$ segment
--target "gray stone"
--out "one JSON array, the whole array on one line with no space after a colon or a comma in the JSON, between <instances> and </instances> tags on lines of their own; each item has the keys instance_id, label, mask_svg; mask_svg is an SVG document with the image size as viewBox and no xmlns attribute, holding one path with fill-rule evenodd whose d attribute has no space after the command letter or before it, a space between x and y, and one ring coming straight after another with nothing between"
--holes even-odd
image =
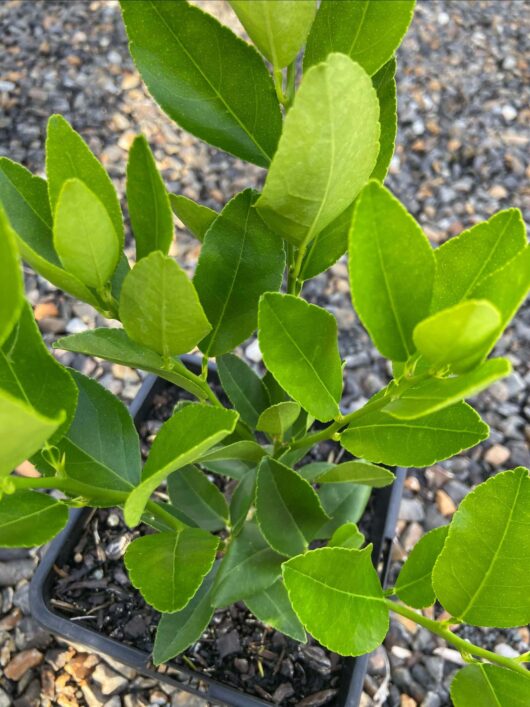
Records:
<instances>
[{"instance_id":1,"label":"gray stone","mask_svg":"<svg viewBox=\"0 0 530 707\"><path fill-rule=\"evenodd\" d=\"M237 630L233 630L217 638L216 644L221 658L222 659L231 654L238 653L241 649L240 638Z\"/></svg>"},{"instance_id":2,"label":"gray stone","mask_svg":"<svg viewBox=\"0 0 530 707\"><path fill-rule=\"evenodd\" d=\"M35 565L34 561L30 559L20 559L7 562L0 562L0 586L4 587L5 586L15 585L23 579L30 579L33 573Z\"/></svg>"},{"instance_id":3,"label":"gray stone","mask_svg":"<svg viewBox=\"0 0 530 707\"><path fill-rule=\"evenodd\" d=\"M92 675L92 679L99 687L104 696L109 696L123 692L130 682L124 676L117 673L113 670L105 663L102 662L97 665Z\"/></svg>"},{"instance_id":4,"label":"gray stone","mask_svg":"<svg viewBox=\"0 0 530 707\"><path fill-rule=\"evenodd\" d=\"M400 520L421 522L425 516L423 505L419 499L415 498L403 498L400 505L399 516Z\"/></svg>"}]
</instances>

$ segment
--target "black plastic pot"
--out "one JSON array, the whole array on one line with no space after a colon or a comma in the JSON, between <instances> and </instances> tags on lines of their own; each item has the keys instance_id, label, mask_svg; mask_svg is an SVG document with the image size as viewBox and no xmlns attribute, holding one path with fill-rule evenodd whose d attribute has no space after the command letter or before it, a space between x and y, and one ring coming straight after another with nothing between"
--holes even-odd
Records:
<instances>
[{"instance_id":1,"label":"black plastic pot","mask_svg":"<svg viewBox=\"0 0 530 707\"><path fill-rule=\"evenodd\" d=\"M69 557L81 534L90 513L90 509L76 509L71 511L68 524L58 537L54 539L46 551L32 580L30 588L30 604L33 617L47 630L76 644L80 644L97 653L102 653L134 669L139 673L215 702L236 707L270 706L271 703L224 685L200 673L172 663L166 664L163 674L153 667L148 653L125 645L61 615L53 609L51 591L54 575L54 565ZM406 470L398 469L395 483L390 487L374 490L374 514L371 532L368 540L374 544L373 557L383 583L385 582ZM369 656L362 656L355 659L346 659L335 707L357 707L361 694ZM153 396L171 384L154 376L149 376L144 382L139 392L129 409L137 425L142 422L150 407ZM187 362L195 367L196 361L191 356Z\"/></svg>"}]
</instances>

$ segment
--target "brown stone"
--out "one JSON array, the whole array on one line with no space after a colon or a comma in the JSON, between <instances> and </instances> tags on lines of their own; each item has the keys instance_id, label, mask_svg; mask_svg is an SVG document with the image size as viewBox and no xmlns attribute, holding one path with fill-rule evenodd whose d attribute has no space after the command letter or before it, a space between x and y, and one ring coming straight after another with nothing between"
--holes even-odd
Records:
<instances>
[{"instance_id":1,"label":"brown stone","mask_svg":"<svg viewBox=\"0 0 530 707\"><path fill-rule=\"evenodd\" d=\"M1 619L0 620L0 630L4 630L9 631L15 627L19 621L21 617L21 612L19 608L14 608L12 611Z\"/></svg>"},{"instance_id":2,"label":"brown stone","mask_svg":"<svg viewBox=\"0 0 530 707\"><path fill-rule=\"evenodd\" d=\"M36 649L28 649L16 655L5 668L4 673L7 678L16 682L20 680L25 675L27 671L41 663L43 659L43 654Z\"/></svg>"},{"instance_id":3,"label":"brown stone","mask_svg":"<svg viewBox=\"0 0 530 707\"><path fill-rule=\"evenodd\" d=\"M43 302L39 303L35 306L34 313L35 318L38 322L47 317L59 317L59 311L56 305L52 302Z\"/></svg>"},{"instance_id":4,"label":"brown stone","mask_svg":"<svg viewBox=\"0 0 530 707\"><path fill-rule=\"evenodd\" d=\"M484 458L486 462L494 466L500 466L507 462L510 456L510 450L500 444L496 444L491 447L486 453Z\"/></svg>"},{"instance_id":5,"label":"brown stone","mask_svg":"<svg viewBox=\"0 0 530 707\"><path fill-rule=\"evenodd\" d=\"M96 655L84 653L77 653L65 666L65 671L70 675L78 682L85 680L92 673L99 661L99 659Z\"/></svg>"},{"instance_id":6,"label":"brown stone","mask_svg":"<svg viewBox=\"0 0 530 707\"><path fill-rule=\"evenodd\" d=\"M436 505L440 513L444 516L451 516L456 510L456 506L454 502L448 494L444 490L440 489L436 491Z\"/></svg>"}]
</instances>

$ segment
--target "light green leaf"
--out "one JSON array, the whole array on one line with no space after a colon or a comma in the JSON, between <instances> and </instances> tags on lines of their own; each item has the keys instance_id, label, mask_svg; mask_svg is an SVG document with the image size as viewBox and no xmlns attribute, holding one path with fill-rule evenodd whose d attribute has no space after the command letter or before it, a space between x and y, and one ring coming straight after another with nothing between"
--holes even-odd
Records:
<instances>
[{"instance_id":1,"label":"light green leaf","mask_svg":"<svg viewBox=\"0 0 530 707\"><path fill-rule=\"evenodd\" d=\"M343 547L349 549L359 549L365 541L364 535L359 531L358 526L354 523L349 522L342 525L334 532L328 543L328 547Z\"/></svg>"},{"instance_id":2,"label":"light green leaf","mask_svg":"<svg viewBox=\"0 0 530 707\"><path fill-rule=\"evenodd\" d=\"M240 413L241 417L250 427L254 429L262 412L269 407L271 403L268 391L263 381L252 368L241 359L233 354L225 354L217 359L218 371L222 386L235 409Z\"/></svg>"},{"instance_id":3,"label":"light green leaf","mask_svg":"<svg viewBox=\"0 0 530 707\"><path fill-rule=\"evenodd\" d=\"M228 507L224 496L214 484L196 467L192 465L188 465L170 474L167 484L170 501L180 520L188 525L196 526L212 532L223 529L226 525L229 515Z\"/></svg>"},{"instance_id":4,"label":"light green leaf","mask_svg":"<svg viewBox=\"0 0 530 707\"><path fill-rule=\"evenodd\" d=\"M446 308L474 295L474 291L481 282L493 273L503 267L521 251L527 243L525 226L519 209L509 209L497 213L487 221L478 224L451 239L435 250L436 267L432 306L433 312Z\"/></svg>"},{"instance_id":5,"label":"light green leaf","mask_svg":"<svg viewBox=\"0 0 530 707\"><path fill-rule=\"evenodd\" d=\"M153 443L142 473L142 481L129 496L125 504L124 513L127 524L132 527L138 524L146 504L151 494L170 473L193 462L234 430L238 417L237 413L233 411L198 403L193 403L179 409L161 427Z\"/></svg>"},{"instance_id":6,"label":"light green leaf","mask_svg":"<svg viewBox=\"0 0 530 707\"><path fill-rule=\"evenodd\" d=\"M257 469L254 468L247 471L241 478L232 496L230 504L230 521L233 535L237 535L243 526L255 497L255 489L256 485Z\"/></svg>"},{"instance_id":7,"label":"light green leaf","mask_svg":"<svg viewBox=\"0 0 530 707\"><path fill-rule=\"evenodd\" d=\"M300 414L300 404L290 401L286 401L272 406L268 408L261 414L257 423L256 429L265 432L271 436L283 439L285 434L294 424Z\"/></svg>"},{"instance_id":8,"label":"light green leaf","mask_svg":"<svg viewBox=\"0 0 530 707\"><path fill-rule=\"evenodd\" d=\"M370 176L383 182L387 174L394 151L397 132L397 90L395 78L396 68L396 60L393 56L373 77L373 83L377 93L380 107L380 123L381 127L380 148L376 164Z\"/></svg>"},{"instance_id":9,"label":"light green leaf","mask_svg":"<svg viewBox=\"0 0 530 707\"><path fill-rule=\"evenodd\" d=\"M451 698L455 707L507 707L527 707L530 682L525 676L508 669L485 663L474 663L459 670L451 682L450 691Z\"/></svg>"},{"instance_id":10,"label":"light green leaf","mask_svg":"<svg viewBox=\"0 0 530 707\"><path fill-rule=\"evenodd\" d=\"M413 548L401 570L395 585L396 594L399 598L410 606L419 609L432 606L436 599L435 593L432 584L432 573L435 562L443 547L449 527L443 526L432 530L425 534Z\"/></svg>"},{"instance_id":11,"label":"light green leaf","mask_svg":"<svg viewBox=\"0 0 530 707\"><path fill-rule=\"evenodd\" d=\"M258 195L251 190L245 190L232 199L226 206L207 232L201 252L194 279L194 283L207 316L214 330L200 344L202 352L215 356L228 352L251 335L256 328L259 297L263 292L278 290L281 286L285 263L285 255L282 242L264 223L254 207Z\"/></svg>"},{"instance_id":12,"label":"light green leaf","mask_svg":"<svg viewBox=\"0 0 530 707\"><path fill-rule=\"evenodd\" d=\"M399 201L377 181L371 181L363 190L357 200L352 222L349 245L349 262L352 297L356 311L377 347L383 355L393 360L404 361L415 351L412 336L415 325L428 315L431 298L435 264L432 250L420 227Z\"/></svg>"},{"instance_id":13,"label":"light green leaf","mask_svg":"<svg viewBox=\"0 0 530 707\"><path fill-rule=\"evenodd\" d=\"M70 179L64 182L56 206L53 231L54 246L65 269L86 285L101 292L109 281L117 266L120 256L120 245L111 220L103 204L89 188L80 179Z\"/></svg>"},{"instance_id":14,"label":"light green leaf","mask_svg":"<svg viewBox=\"0 0 530 707\"><path fill-rule=\"evenodd\" d=\"M318 484L327 483L354 483L366 485L377 488L386 486L392 484L395 478L393 473L387 469L368 462L354 460L335 465L317 478Z\"/></svg>"},{"instance_id":15,"label":"light green leaf","mask_svg":"<svg viewBox=\"0 0 530 707\"><path fill-rule=\"evenodd\" d=\"M191 199L183 195L178 195L170 194L169 199L173 211L191 233L202 242L203 241L207 231L214 221L218 216L217 212L210 208L195 202Z\"/></svg>"},{"instance_id":16,"label":"light green leaf","mask_svg":"<svg viewBox=\"0 0 530 707\"><path fill-rule=\"evenodd\" d=\"M314 238L307 251L301 270L300 279L305 280L312 278L331 267L346 251L348 247L348 236L351 224L355 202L353 202Z\"/></svg>"},{"instance_id":17,"label":"light green leaf","mask_svg":"<svg viewBox=\"0 0 530 707\"><path fill-rule=\"evenodd\" d=\"M281 113L270 76L258 53L210 15L187 3L170 0L122 0L121 5L132 56L151 94L165 112L182 127L207 142L251 162L266 167L275 151L281 129Z\"/></svg>"},{"instance_id":18,"label":"light green leaf","mask_svg":"<svg viewBox=\"0 0 530 707\"><path fill-rule=\"evenodd\" d=\"M327 471L333 468L335 465L331 463L327 462L312 462L296 469L296 472L309 482L314 482Z\"/></svg>"},{"instance_id":19,"label":"light green leaf","mask_svg":"<svg viewBox=\"0 0 530 707\"><path fill-rule=\"evenodd\" d=\"M371 494L371 489L368 485L339 483L323 485L317 492L325 512L332 518L315 533L317 538L323 539L330 538L340 526L346 523L357 523L361 518L365 510Z\"/></svg>"},{"instance_id":20,"label":"light green leaf","mask_svg":"<svg viewBox=\"0 0 530 707\"><path fill-rule=\"evenodd\" d=\"M433 586L438 600L451 615L471 625L493 627L513 627L525 625L530 621L530 587L527 560L530 549L530 479L528 470L521 467L514 470L500 473L481 484L463 500L453 517L447 538L433 570Z\"/></svg>"},{"instance_id":21,"label":"light green leaf","mask_svg":"<svg viewBox=\"0 0 530 707\"><path fill-rule=\"evenodd\" d=\"M11 227L6 214L0 201L0 347L9 335L18 318L23 302L23 282L16 240L16 235Z\"/></svg>"},{"instance_id":22,"label":"light green leaf","mask_svg":"<svg viewBox=\"0 0 530 707\"><path fill-rule=\"evenodd\" d=\"M344 656L357 656L374 650L383 640L388 630L389 617L379 579L371 561L371 545L363 550L328 547L311 551L293 558L283 564L282 568L284 580L292 606L307 631L325 647Z\"/></svg>"},{"instance_id":23,"label":"light green leaf","mask_svg":"<svg viewBox=\"0 0 530 707\"><path fill-rule=\"evenodd\" d=\"M502 358L497 358L486 361L478 367L471 371L458 376L446 378L429 378L410 387L398 398L386 406L383 410L394 417L404 420L416 419L448 407L466 398L472 397L498 379L509 375L512 368L509 360Z\"/></svg>"},{"instance_id":24,"label":"light green leaf","mask_svg":"<svg viewBox=\"0 0 530 707\"><path fill-rule=\"evenodd\" d=\"M411 420L399 420L383 412L372 412L365 415L341 434L341 443L350 453L377 463L383 463L391 466L424 467L453 456L487 438L489 431L488 427L474 410L464 402L457 404L426 416Z\"/></svg>"},{"instance_id":25,"label":"light green leaf","mask_svg":"<svg viewBox=\"0 0 530 707\"><path fill-rule=\"evenodd\" d=\"M369 77L360 66L342 54L331 54L324 63L311 68L304 76L292 106L286 116L281 138L268 173L262 195L256 205L260 213L273 230L295 245L304 247L350 205L372 173L379 150L379 104L376 92Z\"/></svg>"},{"instance_id":26,"label":"light green leaf","mask_svg":"<svg viewBox=\"0 0 530 707\"><path fill-rule=\"evenodd\" d=\"M289 556L304 552L320 527L329 519L322 507L318 496L309 483L293 470L271 458L266 458L259 464L256 493L256 514L260 529L270 546L279 553Z\"/></svg>"},{"instance_id":27,"label":"light green leaf","mask_svg":"<svg viewBox=\"0 0 530 707\"><path fill-rule=\"evenodd\" d=\"M276 0L273 4L268 0L229 0L231 5L250 38L260 51L272 64L277 69L281 69L295 60L299 51L304 43L316 13L316 0Z\"/></svg>"},{"instance_id":28,"label":"light green leaf","mask_svg":"<svg viewBox=\"0 0 530 707\"><path fill-rule=\"evenodd\" d=\"M138 262L124 280L120 302L120 318L129 337L133 340L156 351L166 357L184 353L192 349L197 343L211 328L202 308L194 287L187 275L173 259L158 251L155 251Z\"/></svg>"},{"instance_id":29,"label":"light green leaf","mask_svg":"<svg viewBox=\"0 0 530 707\"><path fill-rule=\"evenodd\" d=\"M0 501L0 547L31 547L44 544L50 540L61 531L68 521L68 509L66 505L46 494L30 491L18 491L12 495L3 495Z\"/></svg>"},{"instance_id":30,"label":"light green leaf","mask_svg":"<svg viewBox=\"0 0 530 707\"><path fill-rule=\"evenodd\" d=\"M264 624L273 628L301 643L306 643L307 639L306 633L291 605L288 595L282 580L280 579L260 593L246 599L245 603L250 611Z\"/></svg>"},{"instance_id":31,"label":"light green leaf","mask_svg":"<svg viewBox=\"0 0 530 707\"><path fill-rule=\"evenodd\" d=\"M137 261L156 249L167 255L173 237L173 217L168 195L161 177L158 171L154 157L147 141L143 135L139 135L135 139L130 149L127 167L127 182L126 187L127 201L131 224L136 244L136 257Z\"/></svg>"},{"instance_id":32,"label":"light green leaf","mask_svg":"<svg viewBox=\"0 0 530 707\"><path fill-rule=\"evenodd\" d=\"M359 63L370 75L375 73L392 57L406 33L413 16L415 0L339 0L323 0L308 38L304 59L304 70L327 57L332 52L343 52Z\"/></svg>"},{"instance_id":33,"label":"light green leaf","mask_svg":"<svg viewBox=\"0 0 530 707\"><path fill-rule=\"evenodd\" d=\"M259 312L259 341L265 364L279 383L303 408L320 421L327 421L340 414L338 405L342 392L342 371L337 339L337 323L333 316L323 309L294 296L268 293L261 298Z\"/></svg>"},{"instance_id":34,"label":"light green leaf","mask_svg":"<svg viewBox=\"0 0 530 707\"><path fill-rule=\"evenodd\" d=\"M212 449L199 457L198 462L202 464L219 461L229 461L238 460L246 462L250 464L257 464L266 453L262 446L255 442L248 440L243 440Z\"/></svg>"},{"instance_id":35,"label":"light green leaf","mask_svg":"<svg viewBox=\"0 0 530 707\"><path fill-rule=\"evenodd\" d=\"M124 559L132 585L137 588L148 603L158 611L170 613L183 609L194 595L213 565L220 539L203 530L194 528L187 528L177 533L165 532L139 537L130 544L125 554Z\"/></svg>"}]
</instances>

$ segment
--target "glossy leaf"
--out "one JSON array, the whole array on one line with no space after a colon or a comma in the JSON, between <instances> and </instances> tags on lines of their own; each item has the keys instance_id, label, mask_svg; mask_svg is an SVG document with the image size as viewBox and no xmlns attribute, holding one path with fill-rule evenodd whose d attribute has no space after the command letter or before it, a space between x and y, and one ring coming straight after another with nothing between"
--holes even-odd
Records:
<instances>
[{"instance_id":1,"label":"glossy leaf","mask_svg":"<svg viewBox=\"0 0 530 707\"><path fill-rule=\"evenodd\" d=\"M122 0L121 5L133 59L151 94L165 112L182 127L207 142L246 160L266 167L275 151L281 129L281 113L270 76L258 53L210 15L187 3L170 0Z\"/></svg>"},{"instance_id":2,"label":"glossy leaf","mask_svg":"<svg viewBox=\"0 0 530 707\"><path fill-rule=\"evenodd\" d=\"M432 292L432 282L434 275L434 257L429 243L418 224L393 195L377 181L371 181L363 190L357 200L351 227L349 245L349 262L352 297L355 308L360 318L380 352L392 360L404 361L414 352L412 336L414 327L428 315Z\"/></svg>"},{"instance_id":3,"label":"glossy leaf","mask_svg":"<svg viewBox=\"0 0 530 707\"><path fill-rule=\"evenodd\" d=\"M0 347L9 335L18 318L23 302L23 282L16 241L16 236L8 221L5 211L0 202Z\"/></svg>"},{"instance_id":4,"label":"glossy leaf","mask_svg":"<svg viewBox=\"0 0 530 707\"><path fill-rule=\"evenodd\" d=\"M247 471L241 478L232 496L230 504L230 522L233 534L237 535L240 531L247 517L255 497L255 493L257 473L257 469L254 468Z\"/></svg>"},{"instance_id":5,"label":"glossy leaf","mask_svg":"<svg viewBox=\"0 0 530 707\"><path fill-rule=\"evenodd\" d=\"M527 707L528 701L529 680L514 671L486 663L475 663L465 667L457 672L451 683L450 690L451 698L455 707L515 707Z\"/></svg>"},{"instance_id":6,"label":"glossy leaf","mask_svg":"<svg viewBox=\"0 0 530 707\"><path fill-rule=\"evenodd\" d=\"M329 538L335 533L337 529L345 523L357 523L361 518L365 510L371 494L371 488L367 485L339 483L329 483L322 486L317 492L325 512L332 518L320 528L316 534L317 538L324 539Z\"/></svg>"},{"instance_id":7,"label":"glossy leaf","mask_svg":"<svg viewBox=\"0 0 530 707\"><path fill-rule=\"evenodd\" d=\"M377 488L386 486L392 484L395 478L394 474L389 470L371 463L362 461L349 461L334 466L316 479L319 484L326 483L354 483L366 485Z\"/></svg>"},{"instance_id":8,"label":"glossy leaf","mask_svg":"<svg viewBox=\"0 0 530 707\"><path fill-rule=\"evenodd\" d=\"M30 491L18 491L12 495L3 495L0 501L0 546L5 547L31 547L44 544L50 540L61 531L68 521L68 509L66 505L46 494Z\"/></svg>"},{"instance_id":9,"label":"glossy leaf","mask_svg":"<svg viewBox=\"0 0 530 707\"><path fill-rule=\"evenodd\" d=\"M250 464L257 464L266 453L263 447L254 441L246 440L242 440L212 449L201 455L198 460L202 464L219 461L229 461L238 460L246 462Z\"/></svg>"},{"instance_id":10,"label":"glossy leaf","mask_svg":"<svg viewBox=\"0 0 530 707\"><path fill-rule=\"evenodd\" d=\"M380 123L381 127L380 148L376 164L370 176L383 182L387 174L394 151L397 132L397 90L395 78L396 70L396 61L394 56L373 76L373 83L376 90L380 108Z\"/></svg>"},{"instance_id":11,"label":"glossy leaf","mask_svg":"<svg viewBox=\"0 0 530 707\"><path fill-rule=\"evenodd\" d=\"M443 607L455 617L472 625L495 627L513 627L525 625L530 621L530 586L527 568L527 559L530 548L530 479L528 470L520 467L514 470L500 473L481 484L463 500L453 517L445 544L436 562L433 573L433 584L436 595Z\"/></svg>"},{"instance_id":12,"label":"glossy leaf","mask_svg":"<svg viewBox=\"0 0 530 707\"><path fill-rule=\"evenodd\" d=\"M309 482L313 482L315 481L326 472L334 467L334 464L327 462L312 462L296 469L296 472Z\"/></svg>"},{"instance_id":13,"label":"glossy leaf","mask_svg":"<svg viewBox=\"0 0 530 707\"><path fill-rule=\"evenodd\" d=\"M279 553L289 556L304 552L320 527L329 519L322 507L318 496L310 484L294 471L272 458L266 458L259 464L256 493L256 514L260 529L270 546Z\"/></svg>"},{"instance_id":14,"label":"glossy leaf","mask_svg":"<svg viewBox=\"0 0 530 707\"><path fill-rule=\"evenodd\" d=\"M353 202L314 238L309 246L301 270L300 279L305 280L309 279L328 269L348 250L348 236L351 224L355 202Z\"/></svg>"},{"instance_id":15,"label":"glossy leaf","mask_svg":"<svg viewBox=\"0 0 530 707\"><path fill-rule=\"evenodd\" d=\"M432 606L436 599L435 593L432 584L432 573L436 560L442 549L447 535L448 527L444 526L434 529L425 534L417 543L412 550L402 568L395 584L396 595L408 605L418 609Z\"/></svg>"},{"instance_id":16,"label":"glossy leaf","mask_svg":"<svg viewBox=\"0 0 530 707\"><path fill-rule=\"evenodd\" d=\"M271 626L280 632L301 643L306 643L307 637L304 628L293 609L283 582L279 579L260 593L246 599L245 603L250 611L263 623L267 626Z\"/></svg>"},{"instance_id":17,"label":"glossy leaf","mask_svg":"<svg viewBox=\"0 0 530 707\"><path fill-rule=\"evenodd\" d=\"M211 327L207 320L194 287L187 275L173 259L156 250L138 262L124 280L120 302L120 317L128 335L132 340L151 348L165 357L184 353L192 349Z\"/></svg>"},{"instance_id":18,"label":"glossy leaf","mask_svg":"<svg viewBox=\"0 0 530 707\"><path fill-rule=\"evenodd\" d=\"M165 532L139 537L130 544L125 554L124 559L132 585L137 588L148 603L158 611L170 613L183 609L198 590L204 578L212 568L220 539L201 529L187 528L177 533Z\"/></svg>"},{"instance_id":19,"label":"glossy leaf","mask_svg":"<svg viewBox=\"0 0 530 707\"><path fill-rule=\"evenodd\" d=\"M229 516L228 506L223 495L215 485L196 467L192 465L188 465L169 475L167 484L171 505L177 512L178 517L186 524L199 527L209 531L217 531L225 527Z\"/></svg>"},{"instance_id":20,"label":"glossy leaf","mask_svg":"<svg viewBox=\"0 0 530 707\"><path fill-rule=\"evenodd\" d=\"M280 141L269 170L257 207L261 215L274 231L297 246L308 243L350 205L368 179L375 165L379 148L379 104L375 90L369 77L360 66L342 54L331 54L324 63L311 68L304 76L292 106L286 116Z\"/></svg>"},{"instance_id":21,"label":"glossy leaf","mask_svg":"<svg viewBox=\"0 0 530 707\"><path fill-rule=\"evenodd\" d=\"M173 237L173 217L168 195L161 177L158 171L154 157L147 141L143 135L139 135L135 139L130 149L127 167L127 181L126 188L128 209L136 245L136 257L137 261L156 250L168 253Z\"/></svg>"},{"instance_id":22,"label":"glossy leaf","mask_svg":"<svg viewBox=\"0 0 530 707\"><path fill-rule=\"evenodd\" d=\"M388 630L389 622L388 610L385 605L381 585L371 560L371 547L361 550L326 547L297 556L284 563L282 568L284 580L292 606L307 631L325 647L344 656L357 656L374 650L383 640Z\"/></svg>"},{"instance_id":23,"label":"glossy leaf","mask_svg":"<svg viewBox=\"0 0 530 707\"><path fill-rule=\"evenodd\" d=\"M341 444L354 455L378 463L382 463L392 466L423 467L448 458L477 444L488 437L489 429L473 409L465 403L457 404L426 416L411 420L399 420L383 412L372 412L365 415L341 434Z\"/></svg>"},{"instance_id":24,"label":"glossy leaf","mask_svg":"<svg viewBox=\"0 0 530 707\"><path fill-rule=\"evenodd\" d=\"M226 354L217 359L218 371L222 386L235 409L240 413L241 417L251 428L255 428L261 413L270 406L270 398L266 386L262 380L247 363L240 358L232 354Z\"/></svg>"},{"instance_id":25,"label":"glossy leaf","mask_svg":"<svg viewBox=\"0 0 530 707\"><path fill-rule=\"evenodd\" d=\"M304 59L304 70L318 62L323 61L332 52L341 52L348 55L362 66L371 75L380 69L393 55L400 44L412 19L414 8L414 0L344 0L338 2L334 0L323 0L308 38Z\"/></svg>"},{"instance_id":26,"label":"glossy leaf","mask_svg":"<svg viewBox=\"0 0 530 707\"><path fill-rule=\"evenodd\" d=\"M204 241L194 279L194 283L207 316L213 328L211 333L200 343L201 350L213 356L218 356L231 350L251 335L256 328L259 297L264 292L278 290L281 285L286 261L282 242L264 223L254 207L258 195L251 190L244 190L230 201L209 229Z\"/></svg>"},{"instance_id":27,"label":"glossy leaf","mask_svg":"<svg viewBox=\"0 0 530 707\"><path fill-rule=\"evenodd\" d=\"M259 314L259 342L265 364L283 388L312 415L320 421L328 421L340 413L338 405L342 390L342 370L337 341L337 323L333 316L323 309L290 295L267 293L261 298Z\"/></svg>"},{"instance_id":28,"label":"glossy leaf","mask_svg":"<svg viewBox=\"0 0 530 707\"><path fill-rule=\"evenodd\" d=\"M219 214L210 208L195 202L191 199L183 195L178 195L170 194L169 198L172 210L190 232L202 242L208 229Z\"/></svg>"},{"instance_id":29,"label":"glossy leaf","mask_svg":"<svg viewBox=\"0 0 530 707\"><path fill-rule=\"evenodd\" d=\"M287 401L272 406L266 409L260 416L255 429L265 432L273 437L283 439L286 432L293 426L300 414L300 404L291 401Z\"/></svg>"},{"instance_id":30,"label":"glossy leaf","mask_svg":"<svg viewBox=\"0 0 530 707\"><path fill-rule=\"evenodd\" d=\"M328 547L341 547L349 549L358 549L365 543L365 536L359 531L358 526L354 523L349 522L342 525L334 532L328 543Z\"/></svg>"}]
</instances>

